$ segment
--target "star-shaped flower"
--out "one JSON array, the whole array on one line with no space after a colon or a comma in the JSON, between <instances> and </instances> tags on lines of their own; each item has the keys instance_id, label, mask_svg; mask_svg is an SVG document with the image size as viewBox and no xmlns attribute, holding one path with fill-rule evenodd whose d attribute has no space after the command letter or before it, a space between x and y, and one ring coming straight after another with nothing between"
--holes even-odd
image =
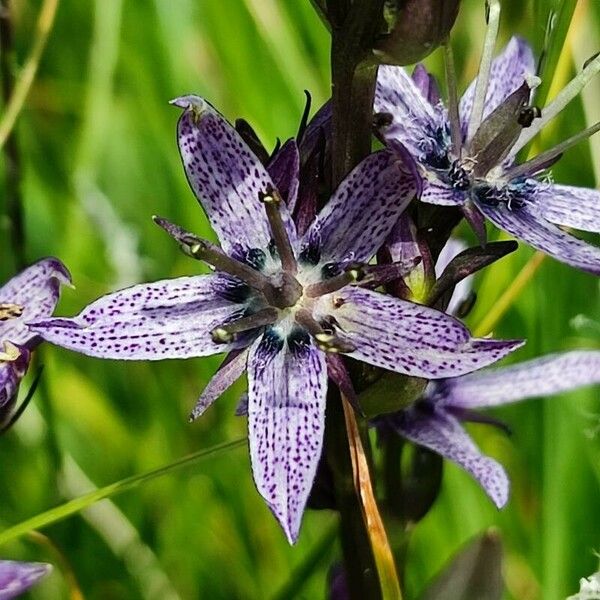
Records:
<instances>
[{"instance_id":1,"label":"star-shaped flower","mask_svg":"<svg viewBox=\"0 0 600 600\"><path fill-rule=\"evenodd\" d=\"M0 288L0 427L9 421L20 382L28 369L31 353L41 340L39 336L28 329L26 324L30 321L42 319L51 316L58 301L60 284L65 283L70 284L70 276L65 266L55 258L47 258L39 261L21 272Z\"/></svg>"},{"instance_id":2,"label":"star-shaped flower","mask_svg":"<svg viewBox=\"0 0 600 600\"><path fill-rule=\"evenodd\" d=\"M51 571L51 565L44 563L30 563L4 560L0 560L0 600L10 600L24 593Z\"/></svg>"},{"instance_id":3,"label":"star-shaped flower","mask_svg":"<svg viewBox=\"0 0 600 600\"><path fill-rule=\"evenodd\" d=\"M583 386L600 383L600 351L582 350L560 353L502 368L489 369L459 377L430 382L423 397L410 408L379 420L406 438L431 450L456 463L476 478L499 509L508 501L509 481L503 467L493 459L481 454L473 441L461 425L461 421L492 423L496 422L476 411L480 409L508 404L531 398L554 395Z\"/></svg>"},{"instance_id":4,"label":"star-shaped flower","mask_svg":"<svg viewBox=\"0 0 600 600\"><path fill-rule=\"evenodd\" d=\"M472 339L463 324L435 310L380 294L360 286L378 277L377 267L368 264L417 190L409 158L387 149L370 155L344 181L321 212L300 236L290 213L296 201L298 160L294 142L286 144L267 171L231 125L202 98L187 95L173 102L184 110L178 125L178 142L187 177L219 238L220 248L164 220L155 219L191 256L212 266L216 273L139 285L98 299L73 319L53 318L33 326L48 341L95 357L154 360L203 356L229 351L228 357L199 400L192 417L197 417L247 369L249 442L253 474L258 489L281 524L291 542L295 541L322 448L329 354L343 353L376 366L419 377L436 378L465 373L497 360L519 346L521 342Z\"/></svg>"},{"instance_id":5,"label":"star-shaped flower","mask_svg":"<svg viewBox=\"0 0 600 600\"><path fill-rule=\"evenodd\" d=\"M423 178L421 201L438 205L459 206L481 239L485 241L484 217L503 230L561 261L596 275L600 274L600 249L576 238L559 227L563 226L600 233L600 191L591 189L553 184L540 177L569 147L600 129L598 124L524 164L515 164L516 153L572 100L592 75L600 70L600 57L595 57L575 79L547 106L541 110L528 105L534 82L535 63L531 49L523 40L514 37L499 56L490 63L487 89L477 90L477 79L468 87L458 106L446 108L442 103L433 78L419 65L410 78L402 67L381 66L378 77L374 112L390 114L393 119L390 126L384 129L385 139L399 141L414 155ZM484 81L489 71L484 68L480 77Z\"/></svg>"}]
</instances>

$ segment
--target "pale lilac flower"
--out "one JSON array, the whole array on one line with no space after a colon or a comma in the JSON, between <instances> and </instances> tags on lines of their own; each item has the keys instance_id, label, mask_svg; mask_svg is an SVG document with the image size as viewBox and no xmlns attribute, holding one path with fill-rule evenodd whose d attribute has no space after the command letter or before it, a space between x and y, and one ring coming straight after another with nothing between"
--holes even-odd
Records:
<instances>
[{"instance_id":1,"label":"pale lilac flower","mask_svg":"<svg viewBox=\"0 0 600 600\"><path fill-rule=\"evenodd\" d=\"M509 481L503 467L494 460L481 454L473 441L461 425L462 421L496 423L476 410L508 404L531 398L553 395L587 385L600 383L600 351L581 350L554 354L512 366L486 370L454 378L430 382L423 397L408 409L385 418L385 422L406 438L431 450L456 463L476 478L499 509L507 503L509 490Z\"/></svg>"},{"instance_id":2,"label":"pale lilac flower","mask_svg":"<svg viewBox=\"0 0 600 600\"><path fill-rule=\"evenodd\" d=\"M402 67L380 66L374 106L376 113L387 113L393 117L391 125L383 130L386 139L400 142L415 156L423 181L422 202L460 207L480 239L485 242L485 217L501 229L561 261L596 275L600 274L600 248L583 242L559 228L563 226L591 232L600 232L600 192L593 189L553 184L541 176L572 145L599 130L599 123L556 147L523 164L515 165L515 154L549 121L554 118L600 68L600 57L595 57L554 101L541 110L528 106L534 81L535 64L532 51L523 40L514 37L498 57L482 66L482 82L489 73L488 87L478 94L482 102L476 101L478 79L469 86L455 111L443 105L432 77L419 65L411 78ZM458 122L451 119L454 112Z\"/></svg>"},{"instance_id":3,"label":"pale lilac flower","mask_svg":"<svg viewBox=\"0 0 600 600\"><path fill-rule=\"evenodd\" d=\"M0 600L10 600L24 593L31 587L36 584L46 575L51 571L51 565L44 563L30 563L4 560L0 560Z\"/></svg>"},{"instance_id":4,"label":"pale lilac flower","mask_svg":"<svg viewBox=\"0 0 600 600\"><path fill-rule=\"evenodd\" d=\"M58 301L61 282L70 284L70 276L65 266L56 258L47 258L39 261L21 272L0 288L0 427L9 419L20 382L27 370L31 352L41 341L38 335L29 330L26 324L30 321L50 317Z\"/></svg>"},{"instance_id":5,"label":"pale lilac flower","mask_svg":"<svg viewBox=\"0 0 600 600\"><path fill-rule=\"evenodd\" d=\"M36 324L34 329L50 342L93 356L118 359L153 360L196 357L231 352L198 401L192 417L200 416L222 392L247 370L249 443L253 474L258 489L281 524L290 542L295 541L322 449L329 354L342 353L372 365L419 377L436 378L469 372L499 359L519 346L521 342L472 339L463 324L437 311L393 298L359 286L378 276L378 268L367 265L414 194L417 185L403 155L386 150L370 155L347 177L315 220L299 235L288 206L294 208L298 189L295 143L286 144L268 171L246 145L231 125L200 97L186 96L173 102L184 110L178 124L178 141L187 177L220 240L220 248L162 219L155 219L192 256L214 267L217 273L138 285L98 299L72 319L54 318Z\"/></svg>"}]
</instances>

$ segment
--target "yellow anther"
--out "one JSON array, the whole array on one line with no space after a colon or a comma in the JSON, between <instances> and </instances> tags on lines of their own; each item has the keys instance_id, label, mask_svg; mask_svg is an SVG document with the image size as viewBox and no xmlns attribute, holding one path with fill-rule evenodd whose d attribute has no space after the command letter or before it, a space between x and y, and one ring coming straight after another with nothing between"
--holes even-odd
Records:
<instances>
[{"instance_id":1,"label":"yellow anther","mask_svg":"<svg viewBox=\"0 0 600 600\"><path fill-rule=\"evenodd\" d=\"M4 351L0 353L0 362L13 362L17 360L21 354L20 349L9 341L4 341Z\"/></svg>"},{"instance_id":2,"label":"yellow anther","mask_svg":"<svg viewBox=\"0 0 600 600\"><path fill-rule=\"evenodd\" d=\"M234 340L235 335L226 329L222 327L217 327L211 331L211 337L215 343L228 343Z\"/></svg>"},{"instance_id":3,"label":"yellow anther","mask_svg":"<svg viewBox=\"0 0 600 600\"><path fill-rule=\"evenodd\" d=\"M4 321L20 317L23 313L24 307L16 304L8 303L0 303L0 321Z\"/></svg>"}]
</instances>

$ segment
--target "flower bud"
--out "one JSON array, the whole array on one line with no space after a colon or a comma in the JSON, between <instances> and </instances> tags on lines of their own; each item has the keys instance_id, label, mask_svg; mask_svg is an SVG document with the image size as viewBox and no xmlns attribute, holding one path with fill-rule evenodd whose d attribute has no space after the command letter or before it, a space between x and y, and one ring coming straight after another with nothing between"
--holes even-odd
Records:
<instances>
[{"instance_id":1,"label":"flower bud","mask_svg":"<svg viewBox=\"0 0 600 600\"><path fill-rule=\"evenodd\" d=\"M384 15L389 31L377 42L374 52L383 63L401 65L413 64L425 58L445 40L454 24L459 10L460 0L385 0Z\"/></svg>"}]
</instances>

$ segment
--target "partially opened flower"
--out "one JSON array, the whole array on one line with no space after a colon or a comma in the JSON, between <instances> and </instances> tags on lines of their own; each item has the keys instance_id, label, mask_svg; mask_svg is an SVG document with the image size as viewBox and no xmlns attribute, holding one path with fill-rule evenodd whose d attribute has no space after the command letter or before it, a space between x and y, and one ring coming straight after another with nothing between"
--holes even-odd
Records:
<instances>
[{"instance_id":1,"label":"partially opened flower","mask_svg":"<svg viewBox=\"0 0 600 600\"><path fill-rule=\"evenodd\" d=\"M20 382L27 370L31 352L41 341L39 336L28 329L26 324L30 321L42 319L51 316L58 301L61 283L70 283L70 276L65 266L56 258L47 258L39 261L21 272L0 288L0 426L4 425L10 417Z\"/></svg>"},{"instance_id":2,"label":"partially opened flower","mask_svg":"<svg viewBox=\"0 0 600 600\"><path fill-rule=\"evenodd\" d=\"M380 276L377 266L367 265L417 189L407 157L386 150L370 155L344 181L318 216L300 237L287 205L295 205L297 161L280 158L270 174L245 144L232 126L200 97L186 96L173 101L184 110L178 125L179 146L188 179L219 238L220 248L158 217L155 221L174 237L189 255L214 267L216 273L139 285L98 299L73 319L54 318L36 324L34 330L53 343L90 355L106 358L155 360L204 356L229 351L228 357L199 400L192 417L198 417L246 369L248 373L248 411L250 452L255 483L291 541L295 540L321 452L324 424L328 354L343 353L376 366L419 377L436 378L465 373L493 362L519 346L521 342L472 339L463 324L437 311L385 296L360 286ZM274 182L287 191L286 205Z\"/></svg>"},{"instance_id":3,"label":"partially opened flower","mask_svg":"<svg viewBox=\"0 0 600 600\"><path fill-rule=\"evenodd\" d=\"M595 274L600 274L600 249L576 238L559 227L564 226L600 233L600 194L597 190L553 184L541 176L569 147L599 130L599 123L523 164L515 164L515 156L531 139L573 99L592 76L600 70L600 56L595 57L573 81L549 104L541 110L529 105L531 93L536 82L533 76L535 67L532 51L523 40L514 37L499 56L491 61L495 38L493 34L486 39L479 76L467 89L459 104L452 92L447 110L442 103L433 78L419 65L411 78L401 67L383 66L379 70L374 111L391 115L393 123L383 131L386 139L399 141L409 149L417 161L423 178L422 202L460 207L482 242L485 242L485 218L517 238L565 263ZM498 2L491 2L490 25L492 30L498 18ZM456 82L450 68L449 90L456 91Z\"/></svg>"},{"instance_id":4,"label":"partially opened flower","mask_svg":"<svg viewBox=\"0 0 600 600\"><path fill-rule=\"evenodd\" d=\"M489 457L482 455L460 423L466 421L495 423L477 410L513 403L530 398L554 395L583 386L600 383L600 351L588 351L582 350L551 355L512 366L486 370L455 378L442 380L430 383L423 398L408 409L385 418L384 422L409 440L426 447L455 462L476 478L499 509L507 503L509 489L508 478L502 466Z\"/></svg>"},{"instance_id":5,"label":"partially opened flower","mask_svg":"<svg viewBox=\"0 0 600 600\"><path fill-rule=\"evenodd\" d=\"M14 561L0 560L0 600L9 600L22 594L38 582L51 571L51 565L44 563L31 563Z\"/></svg>"}]
</instances>

